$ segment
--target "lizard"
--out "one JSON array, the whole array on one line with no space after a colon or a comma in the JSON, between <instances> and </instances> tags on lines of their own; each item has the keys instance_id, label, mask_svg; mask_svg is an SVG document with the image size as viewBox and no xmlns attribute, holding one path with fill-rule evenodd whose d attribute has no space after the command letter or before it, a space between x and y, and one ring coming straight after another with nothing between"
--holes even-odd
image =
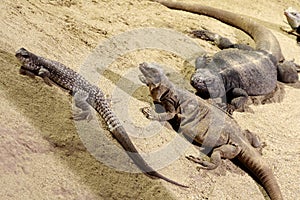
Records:
<instances>
[{"instance_id":1,"label":"lizard","mask_svg":"<svg viewBox=\"0 0 300 200\"><path fill-rule=\"evenodd\" d=\"M271 31L248 17L223 10L203 5L180 2L161 0L152 0L170 8L200 14L214 18L239 29L245 32L253 38L257 47L253 50L242 46L234 45L228 40L218 35L205 30L195 32L202 37L202 38L213 41L223 49L210 57L202 54L196 61L196 69L191 77L190 81L192 85L196 90L198 95L203 98L221 99L222 103L228 111L232 112L235 110L243 110L249 96L254 96L267 95L275 91L277 84L277 80L287 83L293 83L298 81L298 76L296 64L292 61L286 61L283 55L278 41Z\"/></svg>"},{"instance_id":2,"label":"lizard","mask_svg":"<svg viewBox=\"0 0 300 200\"><path fill-rule=\"evenodd\" d=\"M288 23L292 29L293 30L287 32L291 33L296 32L295 34L298 36L300 36L300 13L296 10L291 7L287 8L284 12L284 16L285 15L288 22Z\"/></svg>"},{"instance_id":3,"label":"lizard","mask_svg":"<svg viewBox=\"0 0 300 200\"><path fill-rule=\"evenodd\" d=\"M296 10L291 7L289 7L284 11L284 15L285 15L288 22L288 23L292 29L293 30L288 31L282 28L281 29L286 32L293 35L297 36L297 42L300 43L300 13Z\"/></svg>"},{"instance_id":4,"label":"lizard","mask_svg":"<svg viewBox=\"0 0 300 200\"><path fill-rule=\"evenodd\" d=\"M155 112L155 110L150 107L141 108L142 113L150 120L154 120L162 122L168 121L176 132L190 141L189 142L198 144L210 149L210 161L206 161L202 159L191 155L186 157L190 160L200 164L200 168L211 170L216 168L222 163L222 158L227 159L232 159L236 158L256 176L272 200L278 200L282 199L282 195L279 186L273 173L270 167L264 160L260 152L261 145L257 135L247 130L242 130L233 117L215 105L207 103L205 100L188 91L177 88L167 77L164 73L162 68L158 64L144 62L139 65L139 69L142 73L139 77L140 81L148 86L153 102L161 106L160 113Z\"/></svg>"},{"instance_id":5,"label":"lizard","mask_svg":"<svg viewBox=\"0 0 300 200\"><path fill-rule=\"evenodd\" d=\"M46 84L51 86L55 84L67 91L74 97L75 106L81 110L81 112L74 114L72 118L75 120L91 120L91 111L90 107L94 108L104 120L109 130L125 150L128 155L139 168L142 172L152 178L159 178L181 187L187 188L187 186L176 182L160 174L147 164L131 141L125 129L111 108L108 101L105 97L104 93L96 86L88 82L83 76L59 62L35 55L24 48L20 48L15 55L22 65L20 69L20 73L32 77L38 76L42 78Z\"/></svg>"}]
</instances>

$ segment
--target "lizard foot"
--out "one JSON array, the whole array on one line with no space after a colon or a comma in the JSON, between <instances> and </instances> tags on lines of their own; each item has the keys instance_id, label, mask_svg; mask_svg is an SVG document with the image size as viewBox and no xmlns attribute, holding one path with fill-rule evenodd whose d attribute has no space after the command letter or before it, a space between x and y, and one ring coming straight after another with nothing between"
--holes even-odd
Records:
<instances>
[{"instance_id":1,"label":"lizard foot","mask_svg":"<svg viewBox=\"0 0 300 200\"><path fill-rule=\"evenodd\" d=\"M91 111L90 106L87 101L88 97L89 97L89 93L85 92L87 91L79 90L81 91L77 91L74 95L74 100L76 109L77 108L81 110L75 113L74 114L72 118L73 119L77 121L82 120L87 120L88 122L92 119L92 115Z\"/></svg>"},{"instance_id":2,"label":"lizard foot","mask_svg":"<svg viewBox=\"0 0 300 200\"><path fill-rule=\"evenodd\" d=\"M218 165L215 164L208 161L206 161L200 158L192 156L193 155L188 155L190 156L186 156L187 159L194 162L198 164L199 164L201 165L197 167L198 171L200 169L211 170L216 169Z\"/></svg>"},{"instance_id":3,"label":"lizard foot","mask_svg":"<svg viewBox=\"0 0 300 200\"><path fill-rule=\"evenodd\" d=\"M254 112L252 108L251 108L247 105L243 105L239 107L234 106L236 105L228 104L226 108L224 110L231 115L232 115L234 111L241 112L255 113Z\"/></svg>"},{"instance_id":4,"label":"lizard foot","mask_svg":"<svg viewBox=\"0 0 300 200\"><path fill-rule=\"evenodd\" d=\"M33 79L35 78L35 74L32 72L28 70L26 70L22 65L20 69L19 68L19 72L22 76L23 75L27 76Z\"/></svg>"},{"instance_id":5,"label":"lizard foot","mask_svg":"<svg viewBox=\"0 0 300 200\"><path fill-rule=\"evenodd\" d=\"M145 107L140 109L143 114L144 114L147 119L154 120L155 119L154 115L155 117L155 111L150 107Z\"/></svg>"},{"instance_id":6,"label":"lizard foot","mask_svg":"<svg viewBox=\"0 0 300 200\"><path fill-rule=\"evenodd\" d=\"M91 121L93 117L92 116L91 112L89 111L83 111L78 113L72 114L74 115L70 118L73 119L76 121L85 120L87 120L87 122Z\"/></svg>"},{"instance_id":7,"label":"lizard foot","mask_svg":"<svg viewBox=\"0 0 300 200\"><path fill-rule=\"evenodd\" d=\"M235 110L235 107L232 105L228 104L227 106L228 107L224 109L225 111L231 115L232 115Z\"/></svg>"},{"instance_id":8,"label":"lizard foot","mask_svg":"<svg viewBox=\"0 0 300 200\"><path fill-rule=\"evenodd\" d=\"M256 147L256 149L260 154L260 155L264 154L262 152L263 148L267 146L268 145L264 142L261 142L260 146L258 147Z\"/></svg>"}]
</instances>

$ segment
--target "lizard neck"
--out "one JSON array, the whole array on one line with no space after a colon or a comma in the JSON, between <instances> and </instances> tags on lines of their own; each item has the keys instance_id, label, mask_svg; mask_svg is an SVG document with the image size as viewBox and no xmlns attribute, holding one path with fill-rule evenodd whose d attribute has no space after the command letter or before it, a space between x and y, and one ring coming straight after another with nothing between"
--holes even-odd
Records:
<instances>
[{"instance_id":1,"label":"lizard neck","mask_svg":"<svg viewBox=\"0 0 300 200\"><path fill-rule=\"evenodd\" d=\"M220 73L221 78L224 84L224 88L225 92L229 92L228 91L234 88L238 88L241 87L241 80L239 74L234 70L229 70L225 71L224 73L224 71Z\"/></svg>"},{"instance_id":2,"label":"lizard neck","mask_svg":"<svg viewBox=\"0 0 300 200\"><path fill-rule=\"evenodd\" d=\"M179 102L177 93L176 92L175 87L170 83L171 84L166 84L166 85L163 91L164 91L164 94L160 97L160 101L162 105L163 105L166 110L172 112L177 110L179 106Z\"/></svg>"}]
</instances>

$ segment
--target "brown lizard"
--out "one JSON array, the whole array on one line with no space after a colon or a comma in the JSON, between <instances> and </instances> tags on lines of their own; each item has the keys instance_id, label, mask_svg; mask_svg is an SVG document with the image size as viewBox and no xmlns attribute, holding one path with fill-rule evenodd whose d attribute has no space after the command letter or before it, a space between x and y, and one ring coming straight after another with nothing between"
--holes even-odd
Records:
<instances>
[{"instance_id":1,"label":"brown lizard","mask_svg":"<svg viewBox=\"0 0 300 200\"><path fill-rule=\"evenodd\" d=\"M210 161L205 161L200 158L188 155L188 159L200 164L203 168L209 170L217 168L220 164L223 158L228 159L236 158L256 176L261 182L264 188L272 200L278 200L283 199L279 186L271 169L263 159L259 151L261 147L258 139L254 134L247 130L243 131L234 119L219 108L209 104L199 97L187 91L183 90L177 89L173 83L169 81L161 68L155 64L141 63L139 68L142 73L140 80L149 87L150 93L154 103L158 104L164 108L164 112L157 113L149 107L142 108L141 110L148 119L160 121L168 121L177 132L189 140L197 143L211 150Z\"/></svg>"},{"instance_id":2,"label":"brown lizard","mask_svg":"<svg viewBox=\"0 0 300 200\"><path fill-rule=\"evenodd\" d=\"M131 141L126 131L121 123L110 107L108 102L103 93L97 86L91 84L82 76L78 73L67 67L61 63L38 56L30 52L23 48L20 48L15 55L22 64L20 71L20 73L31 77L38 76L42 77L47 84L51 86L53 83L70 92L70 94L74 96L75 106L79 108L82 112L74 115L72 119L77 120L91 119L91 112L90 107L93 107L101 116L104 120L113 136L114 136L124 149L128 155L143 173L153 178L159 178L176 185L183 187L188 187L178 183L160 174L147 164L146 162L138 152L134 145Z\"/></svg>"}]
</instances>

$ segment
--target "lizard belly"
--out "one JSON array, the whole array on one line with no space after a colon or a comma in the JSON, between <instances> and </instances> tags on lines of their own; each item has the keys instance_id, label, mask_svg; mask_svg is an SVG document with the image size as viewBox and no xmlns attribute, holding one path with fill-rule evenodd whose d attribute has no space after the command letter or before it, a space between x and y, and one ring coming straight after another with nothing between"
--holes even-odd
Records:
<instances>
[{"instance_id":1,"label":"lizard belly","mask_svg":"<svg viewBox=\"0 0 300 200\"><path fill-rule=\"evenodd\" d=\"M225 144L228 140L228 134L224 134L226 131L228 124L228 116L224 112L219 109L206 104L201 98L195 97L192 102L190 98L185 105L182 106L182 120L180 124L179 132L191 140L203 145L207 147L212 147L219 146Z\"/></svg>"}]
</instances>

